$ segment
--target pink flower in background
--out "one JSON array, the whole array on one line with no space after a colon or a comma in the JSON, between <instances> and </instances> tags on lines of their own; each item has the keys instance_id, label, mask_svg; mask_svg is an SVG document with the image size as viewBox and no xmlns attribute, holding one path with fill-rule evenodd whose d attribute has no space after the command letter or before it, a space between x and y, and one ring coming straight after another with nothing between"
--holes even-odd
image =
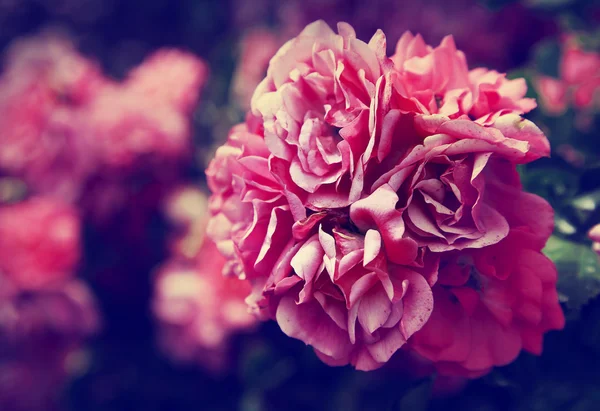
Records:
<instances>
[{"instance_id":1,"label":"pink flower in background","mask_svg":"<svg viewBox=\"0 0 600 411\"><path fill-rule=\"evenodd\" d=\"M165 213L173 227L173 233L171 236L171 245L170 250L173 256L177 256L185 259L194 260L204 243L208 218L208 198L204 193L194 186L190 185L188 186L183 186L172 191L165 200Z\"/></svg>"},{"instance_id":2,"label":"pink flower in background","mask_svg":"<svg viewBox=\"0 0 600 411\"><path fill-rule=\"evenodd\" d=\"M36 77L37 81L50 89L59 104L76 105L84 104L91 99L99 88L103 87L107 80L103 75L98 64L79 53L70 39L66 36L48 31L35 36L16 40L7 51L5 59L4 75L12 80L16 80L21 77L30 79Z\"/></svg>"},{"instance_id":3,"label":"pink flower in background","mask_svg":"<svg viewBox=\"0 0 600 411\"><path fill-rule=\"evenodd\" d=\"M426 44L421 36L406 32L398 42L395 53L391 58L399 74L400 80L395 84L401 96L410 100L415 104L415 110L428 114L440 113L454 118L466 114L474 118L479 118L489 114L503 110L520 114L526 113L536 107L535 100L524 98L527 88L524 79L507 80L505 74L480 68L469 71L464 53L457 50L452 36L445 37L438 47L434 48Z\"/></svg>"},{"instance_id":4,"label":"pink flower in background","mask_svg":"<svg viewBox=\"0 0 600 411\"><path fill-rule=\"evenodd\" d=\"M207 218L206 197L199 191L191 187L183 187L173 192L167 203L167 215L175 226L184 230L178 236L171 259L162 265L155 278L155 293L153 303L153 310L160 324L158 339L160 346L172 358L177 361L198 363L216 371L222 370L227 366L229 351L229 340L234 334L251 329L255 326L256 320L249 312L244 300L250 293L250 284L234 277L224 277L222 273L225 260L219 253L214 243L204 236Z\"/></svg>"},{"instance_id":5,"label":"pink flower in background","mask_svg":"<svg viewBox=\"0 0 600 411\"><path fill-rule=\"evenodd\" d=\"M80 195L81 186L95 166L93 154L88 143L80 134L79 112L95 95L105 82L97 66L76 52L71 44L64 38L47 34L29 39L16 41L5 57L6 64L0 80L0 171L24 179L35 192L54 194L63 199L74 200Z\"/></svg>"},{"instance_id":6,"label":"pink flower in background","mask_svg":"<svg viewBox=\"0 0 600 411\"><path fill-rule=\"evenodd\" d=\"M255 278L267 276L272 269L284 248L291 240L291 225L293 221L290 207L282 192L282 186L270 172L267 158L269 153L260 131L252 128L256 118L250 117L248 123L236 126L231 130L227 143L219 148L206 171L209 187L213 194L209 201L209 207L212 217L208 224L207 232L227 261L224 267L224 275L236 275L241 278Z\"/></svg>"},{"instance_id":7,"label":"pink flower in background","mask_svg":"<svg viewBox=\"0 0 600 411\"><path fill-rule=\"evenodd\" d=\"M78 347L82 339L93 334L99 330L100 323L95 300L86 284L76 279L71 279L33 290L24 289L21 285L2 273L0 277L0 283L2 287L0 294L0 311L5 314L0 319L0 345L6 349L6 353L13 351L17 352L32 347L38 347L43 348L47 343L49 351L54 343L62 348Z\"/></svg>"},{"instance_id":8,"label":"pink flower in background","mask_svg":"<svg viewBox=\"0 0 600 411\"><path fill-rule=\"evenodd\" d=\"M538 92L542 108L547 112L554 115L560 115L567 109L567 98L568 86L563 82L561 80L546 76L539 76L534 83Z\"/></svg>"},{"instance_id":9,"label":"pink flower in background","mask_svg":"<svg viewBox=\"0 0 600 411\"><path fill-rule=\"evenodd\" d=\"M143 61L141 65L131 70L124 84L126 88L135 90L150 100L173 104L180 112L190 113L197 103L200 91L208 76L208 67L203 61L191 54L174 49L163 49L154 53Z\"/></svg>"},{"instance_id":10,"label":"pink flower in background","mask_svg":"<svg viewBox=\"0 0 600 411\"><path fill-rule=\"evenodd\" d=\"M559 79L541 75L536 80L536 86L543 107L549 114L560 115L570 104L579 109L593 109L597 108L600 91L600 53L584 50L575 36L567 36L563 43L562 55L559 65Z\"/></svg>"},{"instance_id":11,"label":"pink flower in background","mask_svg":"<svg viewBox=\"0 0 600 411\"><path fill-rule=\"evenodd\" d=\"M156 278L153 310L160 324L158 343L168 356L179 362L196 363L218 371L227 366L229 353L229 339L235 334L252 329L256 323L256 319L249 312L244 300L251 291L248 284L236 278L224 278L221 273L224 260L214 255L215 251L214 245L206 245L204 249L212 249L212 255L205 254L206 259L216 260L217 264L204 260L196 264L179 264L175 262L163 265Z\"/></svg>"},{"instance_id":12,"label":"pink flower in background","mask_svg":"<svg viewBox=\"0 0 600 411\"><path fill-rule=\"evenodd\" d=\"M82 116L82 123L86 127L80 131L82 138L87 139L96 151L102 165L122 171L135 171L144 170L146 166L159 167L175 162L187 163L191 149L191 127L190 114L197 102L200 90L206 80L207 70L205 63L192 55L171 49L163 49L154 53L138 67L132 70L125 82L104 87L86 109ZM166 169L178 168L175 164Z\"/></svg>"},{"instance_id":13,"label":"pink flower in background","mask_svg":"<svg viewBox=\"0 0 600 411\"><path fill-rule=\"evenodd\" d=\"M477 377L490 371L492 367L505 365L513 361L522 349L537 355L542 353L542 336L546 331L562 329L565 321L556 290L557 273L554 264L540 252L543 245L530 231L516 228L501 242L492 246L467 252L446 254L442 259L437 283L433 288L435 304L430 320L411 340L411 348L427 359L432 361L441 374Z\"/></svg>"},{"instance_id":14,"label":"pink flower in background","mask_svg":"<svg viewBox=\"0 0 600 411\"><path fill-rule=\"evenodd\" d=\"M0 82L0 173L23 179L32 193L50 194L74 203L88 203L90 185L96 188L95 181L113 175L118 184L125 186L124 172L149 175L152 168L154 175L178 175L191 158L191 114L207 75L206 63L192 55L172 49L160 49L132 71L126 80L120 83L105 78L97 65L79 54L68 39L51 34L42 35L15 42L7 54L5 67Z\"/></svg>"},{"instance_id":15,"label":"pink flower in background","mask_svg":"<svg viewBox=\"0 0 600 411\"><path fill-rule=\"evenodd\" d=\"M88 139L103 164L119 170L130 171L148 163L178 160L190 153L191 133L188 116L179 111L168 101L159 100L133 89L118 86L105 88L89 106L83 116L82 123L86 125L80 137Z\"/></svg>"},{"instance_id":16,"label":"pink flower in background","mask_svg":"<svg viewBox=\"0 0 600 411\"><path fill-rule=\"evenodd\" d=\"M362 371L381 367L401 347L413 347L411 340L426 324L437 303L438 288L448 260L495 252L499 244L514 246L512 231L522 226L535 233L535 251L539 253L553 229L552 210L542 198L523 192L516 167L550 154L549 142L537 126L519 116L535 107L535 102L524 98L527 89L523 79L507 80L504 74L482 69L469 70L463 53L457 50L451 37L446 37L436 49L426 45L420 37L405 33L390 60L385 56L385 37L379 30L368 43L360 42L350 26L341 22L338 35L320 20L311 24L276 53L252 100L252 113L243 124L233 128L225 145L219 148L206 173L212 192L208 233L227 260L225 272L249 280L254 291L247 301L258 317L275 319L284 333L312 345L320 358L329 365L351 364ZM548 279L544 305L518 307L527 321L537 311L552 317L551 324L533 320L518 325L528 340L524 347L538 353L543 332L559 327L555 280ZM447 373L470 377L515 358L514 344L508 355L483 367L456 367ZM496 335L510 345L512 333ZM463 362L462 352L447 361ZM494 326L481 307L484 322ZM478 354L468 346L469 356Z\"/></svg>"},{"instance_id":17,"label":"pink flower in background","mask_svg":"<svg viewBox=\"0 0 600 411\"><path fill-rule=\"evenodd\" d=\"M600 254L600 225L596 225L589 231L588 235L589 237L593 242L592 248L596 253Z\"/></svg>"},{"instance_id":18,"label":"pink flower in background","mask_svg":"<svg viewBox=\"0 0 600 411\"><path fill-rule=\"evenodd\" d=\"M70 206L55 200L41 197L35 197L20 203L0 206L0 274L12 280L15 284L24 289L33 289L42 288L49 285L58 284L74 276L80 257L80 223L77 211Z\"/></svg>"},{"instance_id":19,"label":"pink flower in background","mask_svg":"<svg viewBox=\"0 0 600 411\"><path fill-rule=\"evenodd\" d=\"M80 258L79 221L76 212L70 207L51 199L33 198L20 203L0 206L0 408L17 411L51 409L58 401L58 394L73 370L73 360L85 339L96 333L100 327L100 319L96 302L86 284L75 278L75 270Z\"/></svg>"},{"instance_id":20,"label":"pink flower in background","mask_svg":"<svg viewBox=\"0 0 600 411\"><path fill-rule=\"evenodd\" d=\"M256 29L247 33L242 39L240 43L240 52L239 61L232 82L232 94L235 101L241 109L246 110L250 109L250 101L255 89L265 76L269 61L273 57L280 46L281 42L275 32L267 29Z\"/></svg>"}]
</instances>

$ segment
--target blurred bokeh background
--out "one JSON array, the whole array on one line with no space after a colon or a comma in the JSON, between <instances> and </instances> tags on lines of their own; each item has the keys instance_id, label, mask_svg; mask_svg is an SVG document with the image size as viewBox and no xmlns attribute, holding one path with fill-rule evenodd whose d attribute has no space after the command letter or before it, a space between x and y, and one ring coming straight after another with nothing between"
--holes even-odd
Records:
<instances>
[{"instance_id":1,"label":"blurred bokeh background","mask_svg":"<svg viewBox=\"0 0 600 411\"><path fill-rule=\"evenodd\" d=\"M600 220L600 96L600 2L592 0L65 0L0 0L0 277L0 410L103 410L415 410L594 410L600 399L600 269L586 232ZM395 357L384 369L369 373L324 366L303 343L285 337L274 323L256 324L239 306L244 291L240 285L208 278L222 262L203 240L207 192L204 171L216 146L224 141L230 128L244 118L251 96L276 49L316 19L350 22L365 41L380 27L386 34L390 54L403 31L419 32L430 45L451 33L472 67L483 66L525 78L541 106L529 116L546 131L553 145L553 157L521 170L527 189L546 197L557 210L556 233L546 250L561 271L560 293L568 321L566 331L548 334L542 358L524 354L514 363L468 384L450 381L435 386L430 378L408 378L404 359ZM214 311L213 298L230 302L226 313Z\"/></svg>"}]
</instances>

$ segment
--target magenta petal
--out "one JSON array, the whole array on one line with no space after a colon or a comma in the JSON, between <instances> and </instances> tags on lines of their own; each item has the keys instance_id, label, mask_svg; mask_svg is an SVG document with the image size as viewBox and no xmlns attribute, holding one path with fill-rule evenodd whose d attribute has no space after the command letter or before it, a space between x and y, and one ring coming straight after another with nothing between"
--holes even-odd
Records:
<instances>
[{"instance_id":1,"label":"magenta petal","mask_svg":"<svg viewBox=\"0 0 600 411\"><path fill-rule=\"evenodd\" d=\"M358 320L363 329L367 331L371 334L384 325L391 314L391 303L387 297L383 288L377 287L367 293L361 298L360 305L358 312Z\"/></svg>"},{"instance_id":2,"label":"magenta petal","mask_svg":"<svg viewBox=\"0 0 600 411\"><path fill-rule=\"evenodd\" d=\"M378 362L380 366L387 362L395 352L403 346L407 342L398 327L395 327L383 332L383 337L377 342L366 346L366 348L372 356L374 360Z\"/></svg>"},{"instance_id":3,"label":"magenta petal","mask_svg":"<svg viewBox=\"0 0 600 411\"><path fill-rule=\"evenodd\" d=\"M276 315L276 319L282 331L290 337L299 339L308 345L312 346L317 350L330 357L338 359L347 357L352 350L352 346L349 341L347 332L336 325L334 321L325 314L322 307L317 301L313 300L303 304L297 304L291 296L284 296L281 300L277 309Z\"/></svg>"},{"instance_id":4,"label":"magenta petal","mask_svg":"<svg viewBox=\"0 0 600 411\"><path fill-rule=\"evenodd\" d=\"M432 291L426 279L419 274L411 270L399 267L397 267L393 272L394 277L400 279L407 284L407 290L402 299L404 309L404 313L401 322L401 330L404 337L407 341L410 336L423 327L429 318L433 309L433 296Z\"/></svg>"},{"instance_id":5,"label":"magenta petal","mask_svg":"<svg viewBox=\"0 0 600 411\"><path fill-rule=\"evenodd\" d=\"M359 229L367 231L370 228L377 228L381 234L387 253L388 258L393 262L400 264L408 264L414 261L417 251L417 244L413 240L403 238L405 230L402 214L395 208L399 198L389 185L384 184L368 197L360 200L351 205L350 210L350 217Z\"/></svg>"}]
</instances>

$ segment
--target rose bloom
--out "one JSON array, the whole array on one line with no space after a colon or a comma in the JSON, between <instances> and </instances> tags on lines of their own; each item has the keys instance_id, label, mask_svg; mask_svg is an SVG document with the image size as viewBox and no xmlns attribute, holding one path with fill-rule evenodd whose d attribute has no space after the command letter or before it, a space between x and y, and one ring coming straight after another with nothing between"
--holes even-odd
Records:
<instances>
[{"instance_id":1,"label":"rose bloom","mask_svg":"<svg viewBox=\"0 0 600 411\"><path fill-rule=\"evenodd\" d=\"M250 313L244 300L251 293L250 284L234 277L227 278L221 275L226 260L219 253L214 243L205 237L204 233L207 219L206 198L201 192L189 187L183 187L174 191L167 202L167 216L180 232L178 241L174 241L173 254L170 260L161 266L155 278L155 293L153 303L153 310L160 327L158 337L159 346L173 359L180 362L197 363L215 371L223 371L228 364L229 344L230 338L237 333L251 329L255 326L256 320ZM198 213L204 204L204 212Z\"/></svg>"},{"instance_id":2,"label":"rose bloom","mask_svg":"<svg viewBox=\"0 0 600 411\"><path fill-rule=\"evenodd\" d=\"M97 153L103 166L123 172L132 172L144 165L179 160L187 156L191 142L190 126L187 115L179 111L173 104L153 98L154 91L150 95L122 86L115 86L103 89L84 113L82 121L88 131L83 131Z\"/></svg>"},{"instance_id":3,"label":"rose bloom","mask_svg":"<svg viewBox=\"0 0 600 411\"><path fill-rule=\"evenodd\" d=\"M100 91L82 114L82 124L86 125L81 134L95 149L103 167L120 175L124 172L139 173L150 168L164 167L171 171L179 163L186 163L189 158L191 143L191 128L190 115L198 99L200 89L204 83L207 74L206 64L193 56L173 49L164 49L156 52L150 56L139 66L131 71L127 79L122 84L109 84Z\"/></svg>"},{"instance_id":4,"label":"rose bloom","mask_svg":"<svg viewBox=\"0 0 600 411\"><path fill-rule=\"evenodd\" d=\"M511 228L507 236L497 243L487 247L442 253L437 281L433 288L434 309L429 322L411 339L411 348L424 358L432 362L441 375L476 377L487 373L495 366L505 365L513 361L522 349L537 355L542 353L542 337L546 331L563 329L565 319L559 304L556 288L557 274L556 267L541 251L553 229L553 212L549 204L537 196L520 191L519 176L513 168L507 166L497 169L498 173L486 188L494 193L490 199L507 219Z\"/></svg>"},{"instance_id":5,"label":"rose bloom","mask_svg":"<svg viewBox=\"0 0 600 411\"><path fill-rule=\"evenodd\" d=\"M170 240L170 250L173 256L177 256L183 258L193 260L199 253L205 239L206 229L208 218L208 199L204 193L193 185L182 185L171 192L166 198L164 202L164 211L167 218L171 224L173 233Z\"/></svg>"},{"instance_id":6,"label":"rose bloom","mask_svg":"<svg viewBox=\"0 0 600 411\"><path fill-rule=\"evenodd\" d=\"M74 276L80 257L80 224L79 217L75 209L59 201L42 197L34 197L19 203L0 206L0 273L9 278L20 287L27 289L35 289L62 282Z\"/></svg>"},{"instance_id":7,"label":"rose bloom","mask_svg":"<svg viewBox=\"0 0 600 411\"><path fill-rule=\"evenodd\" d=\"M270 60L281 45L281 43L275 32L267 29L256 29L246 33L240 42L240 51L239 62L236 68L233 78L231 91L234 99L239 107L244 110L248 110L250 105L250 100L255 89L264 77Z\"/></svg>"},{"instance_id":8,"label":"rose bloom","mask_svg":"<svg viewBox=\"0 0 600 411\"><path fill-rule=\"evenodd\" d=\"M575 37L571 35L564 38L562 46L562 54L559 64L559 79L547 76L539 76L535 82L543 108L550 114L559 115L563 113L570 104L579 109L593 109L597 107L600 93L600 53L584 50Z\"/></svg>"},{"instance_id":9,"label":"rose bloom","mask_svg":"<svg viewBox=\"0 0 600 411\"><path fill-rule=\"evenodd\" d=\"M144 60L142 64L130 71L124 85L125 87L136 90L150 99L170 103L183 112L189 113L197 103L200 91L208 76L208 67L203 61L191 54L174 49L162 49L155 52Z\"/></svg>"},{"instance_id":10,"label":"rose bloom","mask_svg":"<svg viewBox=\"0 0 600 411\"><path fill-rule=\"evenodd\" d=\"M95 63L78 54L71 43L66 39L49 33L28 39L15 41L6 54L4 70L0 79L0 172L24 179L35 192L54 194L60 198L72 200L79 196L81 186L94 167L94 156L90 147L80 135L79 112L103 86L105 80Z\"/></svg>"},{"instance_id":11,"label":"rose bloom","mask_svg":"<svg viewBox=\"0 0 600 411\"><path fill-rule=\"evenodd\" d=\"M566 321L559 304L556 288L557 272L553 263L541 253L541 242L532 239L536 236L527 230L514 229L502 242L489 247L460 253L450 253L442 260L437 282L433 289L435 304L433 312L428 322L411 340L411 348L425 358L432 361L441 375L462 375L473 378L486 374L495 366L502 366L514 361L522 349L537 355L542 353L542 336L546 331L562 329Z\"/></svg>"},{"instance_id":12,"label":"rose bloom","mask_svg":"<svg viewBox=\"0 0 600 411\"><path fill-rule=\"evenodd\" d=\"M487 250L503 242L513 243L511 230L524 226L539 234L539 244L543 245L553 229L552 210L543 199L523 192L515 166L549 155L549 143L537 126L519 116L535 107L535 102L525 98L525 80L507 80L503 74L483 69L469 70L463 53L457 50L449 36L436 48L426 45L420 37L407 33L401 38L391 59L385 56L386 38L379 30L368 43L358 40L351 26L340 22L337 35L321 20L308 26L300 35L283 46L272 59L266 76L256 90L246 123L233 128L226 144L219 148L206 173L213 194L208 204L213 216L206 230L228 261L223 272L250 281L254 290L247 302L259 317L276 319L284 333L313 346L318 356L329 365L351 364L364 371L381 367L401 347L411 347L410 340L426 325L436 306L437 285L450 255L468 255L474 250ZM559 326L558 322L539 325L534 321L525 325L540 328L538 334ZM556 300L550 302L539 309L561 311ZM463 369L455 368L458 375L474 376Z\"/></svg>"},{"instance_id":13,"label":"rose bloom","mask_svg":"<svg viewBox=\"0 0 600 411\"><path fill-rule=\"evenodd\" d=\"M600 254L600 224L595 226L589 231L588 235L589 237L593 242L592 248L596 253Z\"/></svg>"},{"instance_id":14,"label":"rose bloom","mask_svg":"<svg viewBox=\"0 0 600 411\"><path fill-rule=\"evenodd\" d=\"M483 68L477 68L469 71L464 53L457 50L453 39L450 35L443 39L438 47L433 48L425 43L421 36L407 32L398 41L395 52L391 59L398 70L399 78L397 88L401 96L409 99L415 104L418 111L431 114L437 113L455 117L466 114L475 119L479 118L488 114L505 110L521 114L526 113L536 107L535 100L524 98L527 88L524 79L507 80L505 74Z\"/></svg>"}]
</instances>

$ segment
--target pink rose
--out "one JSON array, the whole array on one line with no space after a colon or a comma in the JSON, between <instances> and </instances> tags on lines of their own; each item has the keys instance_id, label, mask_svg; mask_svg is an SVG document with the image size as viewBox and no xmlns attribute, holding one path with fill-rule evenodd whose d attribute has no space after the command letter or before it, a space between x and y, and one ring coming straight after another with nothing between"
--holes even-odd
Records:
<instances>
[{"instance_id":1,"label":"pink rose","mask_svg":"<svg viewBox=\"0 0 600 411\"><path fill-rule=\"evenodd\" d=\"M426 322L433 308L433 301L429 282L437 269L435 261L429 262L430 266L405 267L389 263L384 248L384 241L377 230L368 230L364 236L336 227L336 220L328 221L324 218L318 228L318 232L296 245L284 254L263 287L261 297L250 298L259 310L264 310L276 318L283 332L312 346L323 361L331 365L351 364L361 370L371 370L381 367Z\"/></svg>"},{"instance_id":2,"label":"pink rose","mask_svg":"<svg viewBox=\"0 0 600 411\"><path fill-rule=\"evenodd\" d=\"M556 115L562 114L567 109L567 98L568 86L563 81L547 76L539 76L535 82L535 86L538 92L542 107L545 111L551 114Z\"/></svg>"},{"instance_id":3,"label":"pink rose","mask_svg":"<svg viewBox=\"0 0 600 411\"><path fill-rule=\"evenodd\" d=\"M464 53L457 50L452 36L445 37L437 48L426 45L421 36L406 32L397 43L396 52L391 58L398 73L398 77L394 84L400 95L415 104L413 110L427 114L443 114L454 118L466 114L476 119L502 110L520 114L527 113L536 107L535 100L524 98L527 88L524 79L507 80L505 74L480 68L469 71Z\"/></svg>"},{"instance_id":4,"label":"pink rose","mask_svg":"<svg viewBox=\"0 0 600 411\"><path fill-rule=\"evenodd\" d=\"M204 62L193 55L174 49L162 49L155 52L144 60L141 65L133 69L128 75L123 87L133 89L153 101L170 103L183 112L190 113L196 104L198 99L200 90L208 77L208 68Z\"/></svg>"},{"instance_id":5,"label":"pink rose","mask_svg":"<svg viewBox=\"0 0 600 411\"><path fill-rule=\"evenodd\" d=\"M37 197L16 204L0 206L0 274L8 277L20 287L26 289L36 289L61 282L74 276L80 257L80 222L76 211L71 207L60 202L42 197Z\"/></svg>"},{"instance_id":6,"label":"pink rose","mask_svg":"<svg viewBox=\"0 0 600 411\"><path fill-rule=\"evenodd\" d=\"M564 112L567 105L571 104L577 108L582 109L593 108L598 105L598 101L600 94L600 54L592 51L584 51L575 36L568 36L563 44L563 52L559 65L559 74L560 78L556 79L546 76L539 76L536 80L536 87L543 105L549 114L558 115Z\"/></svg>"},{"instance_id":7,"label":"pink rose","mask_svg":"<svg viewBox=\"0 0 600 411\"><path fill-rule=\"evenodd\" d=\"M595 226L590 230L588 234L589 238L593 241L592 249L597 253L600 255L600 224Z\"/></svg>"},{"instance_id":8,"label":"pink rose","mask_svg":"<svg viewBox=\"0 0 600 411\"><path fill-rule=\"evenodd\" d=\"M527 87L525 79L521 78L510 80L506 78L506 74L483 68L478 68L469 71L469 80L471 88L471 101L472 107L467 109L468 105L467 98L461 103L466 106L462 109L475 118L479 118L491 113L500 111L524 114L529 112L534 109L537 105L534 99L524 97L527 91Z\"/></svg>"},{"instance_id":9,"label":"pink rose","mask_svg":"<svg viewBox=\"0 0 600 411\"><path fill-rule=\"evenodd\" d=\"M49 35L42 35L25 40L16 41L7 53L5 67L0 80L0 171L24 179L34 192L46 194L52 194L62 199L74 200L79 196L83 183L95 166L94 156L88 142L80 135L79 111L91 100L106 81L96 65L77 53L67 40Z\"/></svg>"},{"instance_id":10,"label":"pink rose","mask_svg":"<svg viewBox=\"0 0 600 411\"><path fill-rule=\"evenodd\" d=\"M481 125L469 120L451 120L442 116L416 116L417 129L426 136L422 145L416 146L398 165L374 182L372 195L351 205L351 218L361 228L363 213L383 204L385 196L393 196L392 208L378 214L383 218L375 224L382 230L394 220L393 228L400 236L412 238L421 246L426 246L432 251L440 252L466 248L481 248L498 242L508 235L510 227L507 217L499 211L500 206L489 200L494 194L494 184L503 163L525 163L549 154L548 142L542 132L532 123L513 114L498 117L489 125ZM515 184L519 190L520 184L517 178Z\"/></svg>"},{"instance_id":11,"label":"pink rose","mask_svg":"<svg viewBox=\"0 0 600 411\"><path fill-rule=\"evenodd\" d=\"M173 225L174 233L171 237L171 254L187 259L193 260L198 254L205 241L206 228L209 216L208 209L208 199L204 193L197 188L191 185L189 186L181 186L168 195L164 202L165 214L171 224Z\"/></svg>"},{"instance_id":12,"label":"pink rose","mask_svg":"<svg viewBox=\"0 0 600 411\"><path fill-rule=\"evenodd\" d=\"M542 352L542 336L546 331L562 329L565 319L559 304L556 288L557 273L554 264L541 253L542 244L527 230L515 229L501 242L492 246L467 252L448 252L441 260L437 283L433 288L435 304L430 320L410 341L411 348L434 363L440 374L475 377L485 374L494 366L506 365L514 360L522 349L538 355Z\"/></svg>"},{"instance_id":13,"label":"pink rose","mask_svg":"<svg viewBox=\"0 0 600 411\"><path fill-rule=\"evenodd\" d=\"M239 62L233 77L231 91L234 99L238 106L244 110L250 109L250 102L255 89L263 79L266 73L269 61L275 54L281 44L276 33L267 29L255 29L246 34L240 42L240 51Z\"/></svg>"},{"instance_id":14,"label":"pink rose","mask_svg":"<svg viewBox=\"0 0 600 411\"><path fill-rule=\"evenodd\" d=\"M130 171L143 164L155 162L161 163L166 161L184 158L189 152L190 142L190 126L187 114L181 112L168 100L160 100L152 96L154 92L142 93L135 89L121 86L111 86L103 89L89 106L83 116L82 123L86 128L81 133L94 147L102 163L119 170Z\"/></svg>"},{"instance_id":15,"label":"pink rose","mask_svg":"<svg viewBox=\"0 0 600 411\"><path fill-rule=\"evenodd\" d=\"M293 222L290 207L285 200L281 185L269 170L268 151L262 136L254 133L260 130L252 130L251 118L248 123L237 126L232 129L226 144L218 149L206 172L209 186L213 194L210 199L209 205L212 215L206 231L216 244L219 250L229 260L225 267L225 273L233 274L243 278L254 278L268 275L283 249L291 239L291 226Z\"/></svg>"},{"instance_id":16,"label":"pink rose","mask_svg":"<svg viewBox=\"0 0 600 411\"><path fill-rule=\"evenodd\" d=\"M394 84L400 95L415 102L417 111L429 114L444 110L445 94L453 90L463 90L468 88L469 84L467 63L464 53L457 50L452 36L446 36L437 48L433 48L426 44L420 35L415 36L409 32L405 32L397 43L395 53L391 58L398 73L398 81Z\"/></svg>"},{"instance_id":17,"label":"pink rose","mask_svg":"<svg viewBox=\"0 0 600 411\"><path fill-rule=\"evenodd\" d=\"M206 240L196 258L196 263L174 259L162 266L155 280L155 294L153 302L153 310L160 324L159 335L159 343L165 352L175 360L187 362L197 362L215 370L222 370L227 363L228 339L236 333L253 328L257 321L249 312L244 300L250 292L250 284L235 278L221 276L225 259L219 255L214 244Z\"/></svg>"},{"instance_id":18,"label":"pink rose","mask_svg":"<svg viewBox=\"0 0 600 411\"><path fill-rule=\"evenodd\" d=\"M411 346L410 341L427 322L434 305L439 261L452 256L473 255L504 243L512 229L527 227L540 250L553 228L552 210L542 198L523 192L516 166L549 155L549 141L533 123L519 116L535 104L524 98L525 86L523 80L507 80L503 74L481 70L469 72L463 55L448 37L435 50L408 33L403 37L392 60L385 58L383 33L378 32L368 44L358 41L349 25L340 24L338 36L322 22L315 22L287 44L272 58L266 78L256 90L246 124L235 127L207 170L211 196L208 234L228 261L224 270L250 282L253 292L247 301L259 318L276 320L284 333L314 347L318 356L329 365L351 364L362 371L382 367L399 348Z\"/></svg>"},{"instance_id":19,"label":"pink rose","mask_svg":"<svg viewBox=\"0 0 600 411\"><path fill-rule=\"evenodd\" d=\"M271 167L278 179L285 180L286 188L307 207L316 210L326 208L347 206L359 197L361 186L361 176L359 158L380 127L377 123L386 103L387 96L382 96L386 62L385 53L385 37L379 30L368 44L358 40L352 28L344 23L339 23L337 35L321 20L307 26L299 36L286 43L271 60L266 78L259 84L252 99L252 112L261 118L264 126L264 141L272 156Z\"/></svg>"}]
</instances>

